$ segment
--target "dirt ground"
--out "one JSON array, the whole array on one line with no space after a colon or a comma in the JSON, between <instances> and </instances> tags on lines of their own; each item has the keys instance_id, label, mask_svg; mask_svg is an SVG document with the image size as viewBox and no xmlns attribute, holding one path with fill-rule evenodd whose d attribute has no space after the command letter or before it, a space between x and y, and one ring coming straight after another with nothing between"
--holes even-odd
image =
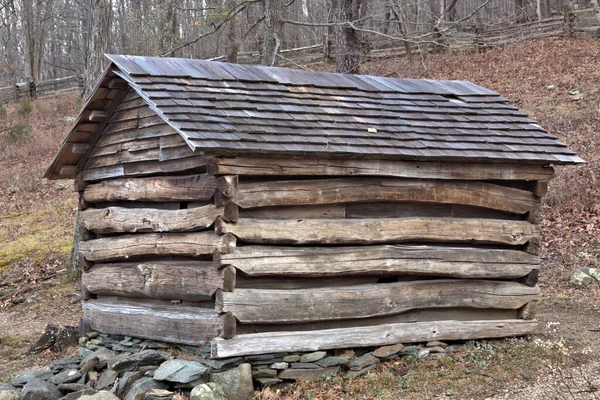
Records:
<instances>
[{"instance_id":1,"label":"dirt ground","mask_svg":"<svg viewBox=\"0 0 600 400\"><path fill-rule=\"evenodd\" d=\"M600 286L577 290L568 284L568 274L581 267L600 267L600 40L552 38L493 49L480 54L458 52L440 54L409 62L405 60L372 61L364 66L362 73L391 76L471 80L497 91L521 108L588 161L584 166L560 168L547 196L544 208L541 286L543 298L539 303L536 316L542 327L540 335L530 339L464 343L456 354L446 359L384 365L368 376L352 380L337 378L327 382L303 383L289 387L267 389L257 395L258 399L421 398L600 399ZM82 105L76 94L34 100L30 113L20 104L0 107L0 141L6 150L0 153L0 383L19 371L43 366L60 354L23 355L48 323L76 325L80 315L78 277L69 275L66 269L77 202L70 182L49 182L40 178ZM6 131L18 124L28 125L29 134L14 139ZM332 66L314 65L314 69L328 70Z\"/></svg>"}]
</instances>

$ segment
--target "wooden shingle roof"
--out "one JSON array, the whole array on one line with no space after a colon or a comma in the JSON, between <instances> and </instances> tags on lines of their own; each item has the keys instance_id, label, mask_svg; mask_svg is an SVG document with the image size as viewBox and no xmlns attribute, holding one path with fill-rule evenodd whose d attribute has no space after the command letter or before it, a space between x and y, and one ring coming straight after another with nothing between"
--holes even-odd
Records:
<instances>
[{"instance_id":1,"label":"wooden shingle roof","mask_svg":"<svg viewBox=\"0 0 600 400\"><path fill-rule=\"evenodd\" d=\"M495 92L466 81L402 79L308 71L283 68L241 65L190 59L108 55L112 63L107 73L122 78L141 96L156 113L177 131L194 151L217 155L260 154L317 157L349 157L415 160L541 164L574 164L584 162L574 152Z\"/></svg>"}]
</instances>

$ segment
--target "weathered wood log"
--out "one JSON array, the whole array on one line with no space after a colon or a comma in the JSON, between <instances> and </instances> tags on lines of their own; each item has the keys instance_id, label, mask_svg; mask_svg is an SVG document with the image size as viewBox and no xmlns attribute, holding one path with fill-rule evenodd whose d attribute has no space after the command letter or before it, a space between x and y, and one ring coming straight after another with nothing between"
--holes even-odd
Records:
<instances>
[{"instance_id":1,"label":"weathered wood log","mask_svg":"<svg viewBox=\"0 0 600 400\"><path fill-rule=\"evenodd\" d=\"M235 270L232 266L222 270L216 270L211 262L193 261L147 261L149 262L130 263L97 264L89 271L82 274L82 284L90 293L105 295L152 298L172 300L170 299L193 301L207 300L219 289L231 292L235 286Z\"/></svg>"},{"instance_id":2,"label":"weathered wood log","mask_svg":"<svg viewBox=\"0 0 600 400\"><path fill-rule=\"evenodd\" d=\"M518 318L520 319L531 320L535 318L537 300L526 304L518 310Z\"/></svg>"},{"instance_id":3,"label":"weathered wood log","mask_svg":"<svg viewBox=\"0 0 600 400\"><path fill-rule=\"evenodd\" d=\"M242 208L277 206L310 205L338 203L369 202L421 202L469 205L519 214L523 214L533 209L539 202L531 192L482 182L436 180L356 177L331 179L280 181L271 181L239 184L238 191L231 199Z\"/></svg>"},{"instance_id":4,"label":"weathered wood log","mask_svg":"<svg viewBox=\"0 0 600 400\"><path fill-rule=\"evenodd\" d=\"M229 198L235 195L238 190L239 180L237 175L228 175L224 176L217 177L217 182L218 188L220 192L224 197Z\"/></svg>"},{"instance_id":5,"label":"weathered wood log","mask_svg":"<svg viewBox=\"0 0 600 400\"><path fill-rule=\"evenodd\" d=\"M194 307L160 306L129 302L104 302L96 300L89 300L83 304L83 314L89 321L92 329L103 333L125 335L169 342L200 345L216 337L231 338L235 333L235 319L229 314L218 314L213 310Z\"/></svg>"},{"instance_id":6,"label":"weathered wood log","mask_svg":"<svg viewBox=\"0 0 600 400\"><path fill-rule=\"evenodd\" d=\"M211 232L201 232L197 233L181 233L159 234L124 235L119 237L101 238L80 243L80 250L86 260L96 262L106 260L125 259L130 257L147 255L196 256L212 254L216 250L226 253L235 246L235 238L231 235L218 236Z\"/></svg>"},{"instance_id":7,"label":"weathered wood log","mask_svg":"<svg viewBox=\"0 0 600 400\"><path fill-rule=\"evenodd\" d=\"M231 312L241 323L285 323L371 317L397 314L416 309L465 307L484 308L517 309L539 297L539 288L513 282L507 282L476 280L427 280L366 285L290 290L258 289L236 289L232 292L217 292L216 309L222 312Z\"/></svg>"},{"instance_id":8,"label":"weathered wood log","mask_svg":"<svg viewBox=\"0 0 600 400\"><path fill-rule=\"evenodd\" d=\"M210 200L214 194L217 186L215 177L208 175L190 175L188 176L180 176L141 178L118 179L105 181L97 184L92 184L87 186L84 192L84 197L86 201L93 203L107 201L132 200L155 201L201 201Z\"/></svg>"},{"instance_id":9,"label":"weathered wood log","mask_svg":"<svg viewBox=\"0 0 600 400\"><path fill-rule=\"evenodd\" d=\"M235 158L213 158L208 163L209 173L216 175L280 175L311 176L335 175L340 176L348 175L357 176L389 176L407 178L481 180L552 180L555 171L550 167L538 165L500 164L486 163L452 163L348 159L324 159L302 158L271 159L244 157Z\"/></svg>"},{"instance_id":10,"label":"weathered wood log","mask_svg":"<svg viewBox=\"0 0 600 400\"><path fill-rule=\"evenodd\" d=\"M350 203L346 204L346 218L351 219L377 218L375 219L387 218L426 217L477 218L491 219L522 220L522 214L516 214L485 208L455 204L430 203L408 202L374 202L370 203ZM248 209L249 211L256 210L261 210L261 208L256 209Z\"/></svg>"},{"instance_id":11,"label":"weathered wood log","mask_svg":"<svg viewBox=\"0 0 600 400\"><path fill-rule=\"evenodd\" d=\"M445 321L389 324L385 325L366 327L333 329L314 331L278 332L238 335L228 340L217 338L212 341L212 357L219 358L246 355L285 352L305 352L329 349L366 347L388 345L399 343L408 343L423 342L435 340L464 340L518 336L533 334L538 331L538 322L534 320L510 320L484 321Z\"/></svg>"},{"instance_id":12,"label":"weathered wood log","mask_svg":"<svg viewBox=\"0 0 600 400\"><path fill-rule=\"evenodd\" d=\"M326 204L324 205L294 206L286 207L288 206L267 207L244 209L239 210L240 218L275 219L335 219L346 218L346 204Z\"/></svg>"},{"instance_id":13,"label":"weathered wood log","mask_svg":"<svg viewBox=\"0 0 600 400\"><path fill-rule=\"evenodd\" d=\"M300 323L280 324L244 324L238 323L236 329L236 334L258 333L265 332L302 331L362 327L400 323L409 323L431 321L443 321L452 320L456 321L499 320L517 319L520 311L523 307L518 310L497 309L485 308L481 309L467 308L454 308L432 309L414 310L399 314L385 316L381 317L363 318L357 318L341 320L315 321Z\"/></svg>"},{"instance_id":14,"label":"weathered wood log","mask_svg":"<svg viewBox=\"0 0 600 400\"><path fill-rule=\"evenodd\" d=\"M102 209L88 209L81 212L81 221L88 230L97 233L126 232L181 232L205 229L212 225L217 217L224 217L225 208L212 205L206 205L201 207L186 209L168 210L141 208L134 208L110 207Z\"/></svg>"},{"instance_id":15,"label":"weathered wood log","mask_svg":"<svg viewBox=\"0 0 600 400\"><path fill-rule=\"evenodd\" d=\"M446 277L490 279L517 279L526 276L539 268L539 257L520 251L514 250L453 247L419 246L383 245L384 246L352 247L312 247L304 248L269 246L247 246L235 248L228 254L214 254L213 258L217 269L230 264L249 276L259 277L264 276L317 277L363 275L422 275Z\"/></svg>"},{"instance_id":16,"label":"weathered wood log","mask_svg":"<svg viewBox=\"0 0 600 400\"><path fill-rule=\"evenodd\" d=\"M218 218L215 224L218 233L231 233L246 242L260 244L360 244L392 243L413 241L498 243L496 244L521 245L539 235L539 227L526 221L510 221L486 219L411 218L394 219L328 220L327 219L285 220L240 219L237 223L227 223Z\"/></svg>"}]
</instances>

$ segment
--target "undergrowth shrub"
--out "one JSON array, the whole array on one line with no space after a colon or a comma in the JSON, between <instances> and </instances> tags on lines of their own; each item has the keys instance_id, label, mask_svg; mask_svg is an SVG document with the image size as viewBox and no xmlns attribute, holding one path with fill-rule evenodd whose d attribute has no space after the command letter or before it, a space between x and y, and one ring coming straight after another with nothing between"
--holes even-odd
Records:
<instances>
[{"instance_id":1,"label":"undergrowth shrub","mask_svg":"<svg viewBox=\"0 0 600 400\"><path fill-rule=\"evenodd\" d=\"M29 137L30 129L29 125L23 122L19 122L8 129L7 137L9 142L16 143L25 141Z\"/></svg>"},{"instance_id":2,"label":"undergrowth shrub","mask_svg":"<svg viewBox=\"0 0 600 400\"><path fill-rule=\"evenodd\" d=\"M33 109L33 106L29 100L26 99L21 102L20 106L17 111L19 115L24 116L30 114Z\"/></svg>"}]
</instances>

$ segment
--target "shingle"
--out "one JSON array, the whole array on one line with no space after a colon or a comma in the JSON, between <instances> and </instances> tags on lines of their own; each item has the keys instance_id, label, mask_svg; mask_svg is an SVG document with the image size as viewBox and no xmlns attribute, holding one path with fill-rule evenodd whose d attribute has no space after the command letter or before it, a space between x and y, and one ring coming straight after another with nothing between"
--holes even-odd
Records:
<instances>
[{"instance_id":1,"label":"shingle","mask_svg":"<svg viewBox=\"0 0 600 400\"><path fill-rule=\"evenodd\" d=\"M510 160L535 163L572 163L581 161L573 152L498 94L470 82L404 79L349 75L294 70L276 67L258 67L185 59L119 56L109 57L122 70L116 74L127 80L144 99L195 148L209 150L293 154L357 154L421 159L484 160Z\"/></svg>"}]
</instances>

